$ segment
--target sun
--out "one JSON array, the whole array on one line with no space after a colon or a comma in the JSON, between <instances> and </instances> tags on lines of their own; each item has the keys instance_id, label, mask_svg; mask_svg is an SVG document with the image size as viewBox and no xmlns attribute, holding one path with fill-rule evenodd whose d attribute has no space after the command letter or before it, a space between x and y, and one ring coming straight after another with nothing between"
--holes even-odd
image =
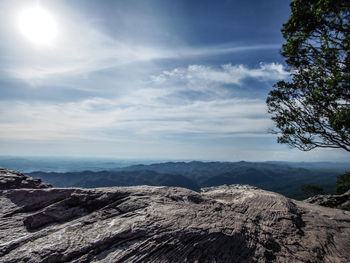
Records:
<instances>
[{"instance_id":1,"label":"sun","mask_svg":"<svg viewBox=\"0 0 350 263\"><path fill-rule=\"evenodd\" d=\"M38 6L32 8L26 9L19 13L18 20L18 24L20 32L31 42L37 45L47 45L52 44L57 34L57 26L56 22L51 14L47 11Z\"/></svg>"}]
</instances>

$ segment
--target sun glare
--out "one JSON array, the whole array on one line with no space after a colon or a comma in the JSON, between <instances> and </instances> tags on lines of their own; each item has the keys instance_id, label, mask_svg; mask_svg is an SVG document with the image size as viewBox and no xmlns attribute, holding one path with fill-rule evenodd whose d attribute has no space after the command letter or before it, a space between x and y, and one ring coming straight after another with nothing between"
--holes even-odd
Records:
<instances>
[{"instance_id":1,"label":"sun glare","mask_svg":"<svg viewBox=\"0 0 350 263\"><path fill-rule=\"evenodd\" d=\"M40 45L47 45L52 43L55 38L57 34L57 25L51 14L45 10L37 6L37 7L32 8L24 10L19 14L18 21L19 28L21 33L30 41L35 44Z\"/></svg>"}]
</instances>

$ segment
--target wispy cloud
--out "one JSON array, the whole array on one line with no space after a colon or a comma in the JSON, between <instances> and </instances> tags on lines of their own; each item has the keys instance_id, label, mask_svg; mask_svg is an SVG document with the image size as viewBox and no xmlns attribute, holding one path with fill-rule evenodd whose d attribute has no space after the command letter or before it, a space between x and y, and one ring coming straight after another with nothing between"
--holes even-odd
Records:
<instances>
[{"instance_id":1,"label":"wispy cloud","mask_svg":"<svg viewBox=\"0 0 350 263\"><path fill-rule=\"evenodd\" d=\"M124 32L122 37L117 37L106 34L95 25L89 21L73 14L60 17L58 12L55 17L58 21L59 26L57 39L51 46L43 48L38 48L26 42L17 35L17 29L15 28L7 35L0 36L5 40L2 44L2 48L8 51L0 55L2 61L0 70L14 77L33 83L50 77L77 76L83 74L102 70L136 62L151 61L161 59L184 59L198 56L203 57L256 50L275 49L279 48L278 45L239 45L235 43L222 44L211 46L190 46L183 42L176 45L166 46L160 43L147 41L141 42L127 36L128 32ZM153 30L163 31L166 29L158 28ZM6 14L6 7L0 14ZM8 10L13 13L15 10ZM5 19L10 19L7 15Z\"/></svg>"},{"instance_id":2,"label":"wispy cloud","mask_svg":"<svg viewBox=\"0 0 350 263\"><path fill-rule=\"evenodd\" d=\"M153 81L157 83L163 83L170 80L178 80L176 81L184 80L190 82L202 80L212 82L216 82L226 84L235 84L240 85L242 80L246 78L257 78L261 80L274 80L283 79L290 74L284 68L282 64L276 63L260 63L260 67L255 69L250 69L243 65L223 64L220 68L216 69L209 66L199 65L190 65L186 68L177 68L171 71L165 71L161 74L157 76L152 76Z\"/></svg>"},{"instance_id":3,"label":"wispy cloud","mask_svg":"<svg viewBox=\"0 0 350 263\"><path fill-rule=\"evenodd\" d=\"M13 77L29 81L33 81L51 77L82 74L102 70L136 62L149 61L161 59L186 59L196 56L201 56L205 57L215 55L242 52L250 50L275 49L276 45L231 46L233 47L214 46L201 48L179 47L176 49L167 49L160 47L125 43L111 39L109 37L91 29L77 29L79 32L79 42L72 37L58 44L48 52L43 50L40 55L40 60L36 55L23 57L18 63L8 67L8 71ZM226 64L226 71L246 70L243 66L236 68L230 68ZM205 69L193 66L189 69L199 71Z\"/></svg>"},{"instance_id":4,"label":"wispy cloud","mask_svg":"<svg viewBox=\"0 0 350 263\"><path fill-rule=\"evenodd\" d=\"M263 101L247 99L230 99L218 101L196 102L190 105L176 105L170 106L160 102L142 103L135 96L135 100L125 107L118 101L95 98L75 103L63 103L55 105L44 103L11 103L11 111L9 112L4 109L10 106L3 102L0 110L5 113L1 116L0 134L3 139L36 139L45 140L49 139L64 140L69 138L93 136L107 139L129 136L143 136L154 135L161 136L169 134L205 134L213 136L220 136L232 133L251 133L265 131L271 125L264 113L265 105Z\"/></svg>"},{"instance_id":5,"label":"wispy cloud","mask_svg":"<svg viewBox=\"0 0 350 263\"><path fill-rule=\"evenodd\" d=\"M213 46L182 49L176 50L173 51L174 57L180 57L203 56L210 56L215 55L235 53L251 51L265 50L274 49L279 49L281 45L273 44L248 45L238 45L235 43L227 43L225 44L224 44Z\"/></svg>"},{"instance_id":6,"label":"wispy cloud","mask_svg":"<svg viewBox=\"0 0 350 263\"><path fill-rule=\"evenodd\" d=\"M111 98L94 97L72 102L53 103L45 102L28 103L24 102L3 102L0 106L1 115L0 122L0 137L9 139L22 138L54 138L58 140L62 140L68 137L96 136L107 139L123 137L127 134L135 137L152 136L165 136L171 134L194 134L214 137L245 136L266 136L267 130L272 125L266 112L264 99L237 97L226 88L225 84L243 85L246 78L253 78L259 81L282 79L288 74L281 65L276 63L265 64L261 63L258 68L251 68L241 65L226 64L217 68L201 65L191 65L185 68L178 68L153 76L140 87ZM191 98L191 92L200 92L195 96ZM202 92L205 96L198 96Z\"/></svg>"},{"instance_id":7,"label":"wispy cloud","mask_svg":"<svg viewBox=\"0 0 350 263\"><path fill-rule=\"evenodd\" d=\"M270 7L279 15L266 19L268 12L242 12L234 2L230 5L209 1L199 10L195 1L168 1L160 6L158 1L39 1L43 8L52 14L57 23L57 36L51 46L39 47L27 42L19 33L16 17L21 10L31 6L38 1L18 0L1 0L0 5L0 82L1 86L0 113L0 154L47 154L134 157L150 157L226 159L278 159L291 157L286 147L277 145L272 135L267 132L273 124L266 112L265 98L272 85L278 80L288 78L289 73L283 66L278 51L281 45L280 26L287 13L280 12L279 8L285 4L264 5L265 11ZM217 12L202 12L215 6ZM258 63L261 61L275 61L275 63ZM299 152L292 157L301 156Z\"/></svg>"},{"instance_id":8,"label":"wispy cloud","mask_svg":"<svg viewBox=\"0 0 350 263\"><path fill-rule=\"evenodd\" d=\"M7 25L11 21L11 26L0 27L1 47L3 51L0 55L0 73L23 80L32 84L38 84L42 80L58 77L73 76L79 77L84 74L103 70L137 62L152 61L162 59L184 60L195 57L206 57L219 55L262 50L279 49L280 44L260 44L235 42L213 45L205 44L201 46L188 44L185 40L171 33L171 29L158 21L138 13L125 14L120 12L120 24L116 24L117 34L108 32L98 23L88 16L83 16L75 10L69 10L58 3L54 4L48 2L43 5L53 16L57 20L58 30L57 36L52 45L44 48L38 48L27 42L19 34L16 22L17 16L21 9L32 5L27 1L17 0L15 1L6 1L1 5L0 14L0 21L2 25ZM143 30L150 33L154 32L163 37L162 42L155 39L142 38L130 30L141 23ZM129 28L130 20L135 20L135 25Z\"/></svg>"}]
</instances>

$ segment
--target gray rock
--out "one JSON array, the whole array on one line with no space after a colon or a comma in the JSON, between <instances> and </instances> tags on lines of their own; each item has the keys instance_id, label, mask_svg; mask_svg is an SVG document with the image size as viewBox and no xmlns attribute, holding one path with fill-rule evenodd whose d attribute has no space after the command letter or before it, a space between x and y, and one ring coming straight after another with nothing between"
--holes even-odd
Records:
<instances>
[{"instance_id":1,"label":"gray rock","mask_svg":"<svg viewBox=\"0 0 350 263\"><path fill-rule=\"evenodd\" d=\"M341 209L350 211L350 190L345 193L341 195L317 195L309 198L303 201L309 203L323 206L328 207Z\"/></svg>"},{"instance_id":2,"label":"gray rock","mask_svg":"<svg viewBox=\"0 0 350 263\"><path fill-rule=\"evenodd\" d=\"M350 262L350 212L318 206L292 200L278 194L261 190L251 186L234 185L201 189L201 193L181 188L140 186L87 189L72 188L12 189L0 191L0 262L6 262L294 262Z\"/></svg>"},{"instance_id":3,"label":"gray rock","mask_svg":"<svg viewBox=\"0 0 350 263\"><path fill-rule=\"evenodd\" d=\"M51 185L43 183L40 179L30 177L21 173L13 171L8 170L0 167L0 190L9 189L30 188L46 188L51 187Z\"/></svg>"}]
</instances>

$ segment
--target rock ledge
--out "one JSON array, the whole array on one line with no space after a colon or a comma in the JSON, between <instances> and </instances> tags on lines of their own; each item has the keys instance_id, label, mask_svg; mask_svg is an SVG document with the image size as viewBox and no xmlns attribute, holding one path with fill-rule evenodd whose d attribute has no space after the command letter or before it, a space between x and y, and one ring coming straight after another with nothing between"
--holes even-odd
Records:
<instances>
[{"instance_id":1,"label":"rock ledge","mask_svg":"<svg viewBox=\"0 0 350 263\"><path fill-rule=\"evenodd\" d=\"M341 209L350 211L350 190L345 193L341 195L317 195L309 198L303 201L309 203L323 206L328 207Z\"/></svg>"},{"instance_id":2,"label":"rock ledge","mask_svg":"<svg viewBox=\"0 0 350 263\"><path fill-rule=\"evenodd\" d=\"M10 189L31 188L46 188L51 187L51 185L43 183L40 179L33 178L18 172L13 171L5 169L0 167L0 190Z\"/></svg>"},{"instance_id":3,"label":"rock ledge","mask_svg":"<svg viewBox=\"0 0 350 263\"><path fill-rule=\"evenodd\" d=\"M254 187L237 185L206 188L200 193L185 189L172 187L154 187L146 186L87 189L71 188L42 188L41 184L34 184L32 189L25 188L0 190L0 262L244 262L350 262L350 212L318 206L292 200L278 194L261 190ZM7 175L22 177L22 175L5 170Z\"/></svg>"}]
</instances>

